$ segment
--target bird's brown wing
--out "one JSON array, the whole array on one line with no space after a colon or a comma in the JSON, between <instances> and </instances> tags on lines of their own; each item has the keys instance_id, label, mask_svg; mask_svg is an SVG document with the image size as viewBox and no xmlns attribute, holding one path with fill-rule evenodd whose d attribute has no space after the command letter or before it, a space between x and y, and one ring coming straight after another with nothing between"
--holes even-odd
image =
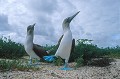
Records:
<instances>
[{"instance_id":1,"label":"bird's brown wing","mask_svg":"<svg viewBox=\"0 0 120 79\"><path fill-rule=\"evenodd\" d=\"M35 44L33 44L33 49L37 56L38 56L43 59L43 56L47 56L48 54L44 48L43 50L43 47L39 45Z\"/></svg>"},{"instance_id":2,"label":"bird's brown wing","mask_svg":"<svg viewBox=\"0 0 120 79\"><path fill-rule=\"evenodd\" d=\"M59 46L61 41L63 37L63 34L59 39L57 45L58 46Z\"/></svg>"},{"instance_id":3,"label":"bird's brown wing","mask_svg":"<svg viewBox=\"0 0 120 79\"><path fill-rule=\"evenodd\" d=\"M72 40L71 52L74 52L75 46L75 39Z\"/></svg>"}]
</instances>

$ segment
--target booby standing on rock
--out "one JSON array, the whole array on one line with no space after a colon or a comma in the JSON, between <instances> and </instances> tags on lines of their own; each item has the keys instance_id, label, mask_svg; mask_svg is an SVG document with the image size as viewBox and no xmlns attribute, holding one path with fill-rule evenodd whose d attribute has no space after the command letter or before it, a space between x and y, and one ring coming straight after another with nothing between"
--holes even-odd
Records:
<instances>
[{"instance_id":1,"label":"booby standing on rock","mask_svg":"<svg viewBox=\"0 0 120 79\"><path fill-rule=\"evenodd\" d=\"M72 19L80 12L77 12L77 13L70 17L66 18L63 22L62 26L63 28L64 34L62 38L59 46L54 56L44 56L44 59L47 61L51 61L55 60L55 58L59 56L64 59L65 59L65 64L63 68L60 69L63 70L69 70L73 69L68 67L68 62L70 55L72 44L72 33L69 26L71 21L72 21Z\"/></svg>"},{"instance_id":2,"label":"booby standing on rock","mask_svg":"<svg viewBox=\"0 0 120 79\"><path fill-rule=\"evenodd\" d=\"M43 60L43 56L47 56L48 54L41 46L33 43L34 33L34 28L35 24L32 25L29 25L27 28L27 34L24 46L25 50L30 57L30 61L29 64L32 65L32 59L35 58L38 60L40 60L41 57ZM37 64L38 64L38 63L37 62Z\"/></svg>"}]
</instances>

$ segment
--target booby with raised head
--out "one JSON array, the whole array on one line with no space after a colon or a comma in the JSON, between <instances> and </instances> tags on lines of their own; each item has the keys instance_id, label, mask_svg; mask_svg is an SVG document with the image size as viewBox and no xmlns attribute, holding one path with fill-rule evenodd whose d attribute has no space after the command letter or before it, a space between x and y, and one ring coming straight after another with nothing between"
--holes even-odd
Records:
<instances>
[{"instance_id":1,"label":"booby with raised head","mask_svg":"<svg viewBox=\"0 0 120 79\"><path fill-rule=\"evenodd\" d=\"M71 20L72 22L72 19L80 12L75 13L73 16L72 16L65 19L64 20L62 25L63 31L64 33L59 46L54 56L44 56L44 59L47 61L51 61L55 60L55 58L59 56L64 59L65 59L65 64L63 68L60 69L63 70L70 70L73 68L69 68L68 65L68 61L69 59L72 46L72 33L70 29L70 25L69 27Z\"/></svg>"},{"instance_id":2,"label":"booby with raised head","mask_svg":"<svg viewBox=\"0 0 120 79\"><path fill-rule=\"evenodd\" d=\"M32 59L35 58L37 59L37 61L44 58L43 57L43 56L47 56L49 54L45 51L47 50L45 50L39 45L33 43L34 33L34 28L35 24L31 25L30 24L27 28L27 34L24 46L25 50L30 57L30 61L29 64L32 65ZM38 62L37 63L38 65Z\"/></svg>"}]
</instances>

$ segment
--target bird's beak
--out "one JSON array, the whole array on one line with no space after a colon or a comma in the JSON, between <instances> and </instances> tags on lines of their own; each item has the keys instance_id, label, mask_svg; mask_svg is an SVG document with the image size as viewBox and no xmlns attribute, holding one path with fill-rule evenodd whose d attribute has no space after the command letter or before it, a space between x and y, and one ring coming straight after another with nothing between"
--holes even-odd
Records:
<instances>
[{"instance_id":1,"label":"bird's beak","mask_svg":"<svg viewBox=\"0 0 120 79\"><path fill-rule=\"evenodd\" d=\"M33 25L34 27L36 23L34 23Z\"/></svg>"},{"instance_id":2,"label":"bird's beak","mask_svg":"<svg viewBox=\"0 0 120 79\"><path fill-rule=\"evenodd\" d=\"M32 26L34 29L34 27L36 23L35 22Z\"/></svg>"},{"instance_id":3,"label":"bird's beak","mask_svg":"<svg viewBox=\"0 0 120 79\"><path fill-rule=\"evenodd\" d=\"M73 15L74 16L69 17L69 22L73 21L71 20L81 11L78 11L78 12Z\"/></svg>"}]
</instances>

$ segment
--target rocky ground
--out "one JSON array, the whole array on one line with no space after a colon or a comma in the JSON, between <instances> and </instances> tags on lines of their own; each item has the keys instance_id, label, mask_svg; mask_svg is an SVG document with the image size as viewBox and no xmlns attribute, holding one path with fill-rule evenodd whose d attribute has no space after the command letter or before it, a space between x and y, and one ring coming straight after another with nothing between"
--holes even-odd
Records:
<instances>
[{"instance_id":1,"label":"rocky ground","mask_svg":"<svg viewBox=\"0 0 120 79\"><path fill-rule=\"evenodd\" d=\"M111 63L113 64L112 65L105 67L97 67L91 66L93 67L88 66L84 66L70 71L66 71L60 70L58 69L62 67L63 66L53 66L52 64L48 63L41 63L40 67L41 69L37 71L14 71L0 72L0 79L120 79L120 59L116 59L116 61ZM70 65L69 63L70 67L74 67L74 63L70 63Z\"/></svg>"}]
</instances>

